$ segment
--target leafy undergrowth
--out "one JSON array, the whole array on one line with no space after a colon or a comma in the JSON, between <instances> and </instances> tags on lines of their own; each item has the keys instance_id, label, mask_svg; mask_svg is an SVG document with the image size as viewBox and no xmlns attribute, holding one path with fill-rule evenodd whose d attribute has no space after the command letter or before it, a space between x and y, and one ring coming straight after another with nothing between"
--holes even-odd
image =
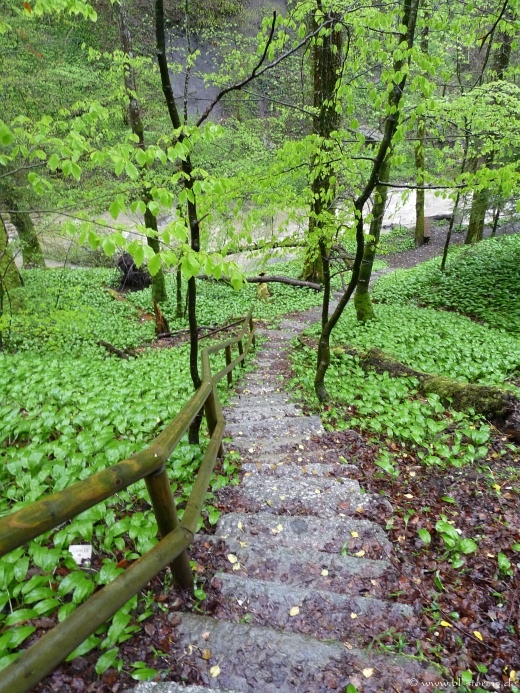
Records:
<instances>
[{"instance_id":1,"label":"leafy undergrowth","mask_svg":"<svg viewBox=\"0 0 520 693\"><path fill-rule=\"evenodd\" d=\"M154 339L154 325L137 305L150 310L150 290L121 299L109 290L118 284L117 271L96 268L92 270L33 270L24 272L25 287L12 295L14 307L9 327L3 332L5 351L0 353L0 483L5 490L0 503L0 513L4 515L49 493L56 492L141 450L172 420L191 393L187 345L172 349L147 349ZM0 559L0 669L16 658L18 652L79 606L100 586L107 583L157 542L157 525L143 481L78 516L75 520ZM136 680L154 676L147 667L124 663L118 647L140 629L157 607L153 592L134 598L68 658L89 656L95 689L105 671L126 669ZM223 284L200 282L200 322L217 326L232 316L245 314L256 296L256 287L250 286L240 293ZM167 463L180 513L189 494L202 452L182 441ZM285 312L289 301L293 309L314 306L322 297L312 291L272 285L270 302L258 302L257 317L275 317ZM237 461L229 455L212 479L202 518L208 532L218 519L219 511L213 504L214 491L237 480ZM90 569L79 568L68 549L72 544L91 544L93 553ZM121 349L133 349L139 355L124 361L109 355L96 343L102 339ZM297 264L277 268L277 272L296 275ZM221 400L226 401L225 386L221 388Z\"/></svg>"},{"instance_id":2,"label":"leafy undergrowth","mask_svg":"<svg viewBox=\"0 0 520 693\"><path fill-rule=\"evenodd\" d=\"M471 247L452 249L445 274L439 270L439 260L435 259L408 270L401 270L381 279L374 288L373 295L374 300L398 305L414 302L420 305L456 311L510 333L520 333L520 303L518 299L520 292L520 234L487 239Z\"/></svg>"},{"instance_id":3,"label":"leafy undergrowth","mask_svg":"<svg viewBox=\"0 0 520 693\"><path fill-rule=\"evenodd\" d=\"M357 324L353 311L347 311L333 334L332 362L325 381L331 399L321 410L323 419L340 447L348 428L361 432L368 444L353 455L343 452L347 463L358 465L360 483L366 490L382 494L394 507L394 517L388 528L396 550L401 581L398 599L422 609L423 637L411 643L393 631L378 637L373 645L391 652L405 652L444 665L462 690L488 690L490 686L478 687L478 677L520 691L514 684L520 664L520 625L518 618L520 551L520 475L518 469L519 449L473 412L458 412L444 406L436 395L420 396L415 378L391 378L386 374L366 373L344 348L353 345L363 350L375 345L414 367L460 379L507 386L514 389L518 371L520 341L514 336L473 322L456 314L402 305L377 307L378 319L366 325ZM312 386L315 349L298 345L293 354L294 383L311 409L317 409Z\"/></svg>"},{"instance_id":4,"label":"leafy undergrowth","mask_svg":"<svg viewBox=\"0 0 520 693\"><path fill-rule=\"evenodd\" d=\"M119 283L119 270L97 268L93 269L61 269L49 270L35 269L22 272L24 287L12 292L11 300L14 308L11 315L6 315L7 324L2 333L4 346L10 350L41 351L82 355L87 351L102 353L103 349L96 344L100 340L107 341L121 349L132 348L151 342L154 337L154 324L152 320L146 319L128 302L115 300L108 290Z\"/></svg>"}]
</instances>

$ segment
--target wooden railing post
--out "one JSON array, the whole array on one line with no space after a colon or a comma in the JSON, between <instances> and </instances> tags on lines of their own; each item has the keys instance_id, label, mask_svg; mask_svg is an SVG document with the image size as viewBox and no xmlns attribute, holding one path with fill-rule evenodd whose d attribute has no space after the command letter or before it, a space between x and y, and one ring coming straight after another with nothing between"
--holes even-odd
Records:
<instances>
[{"instance_id":1,"label":"wooden railing post","mask_svg":"<svg viewBox=\"0 0 520 693\"><path fill-rule=\"evenodd\" d=\"M241 338L238 342L238 347L239 355L243 355L244 350L243 349L243 343Z\"/></svg>"},{"instance_id":2,"label":"wooden railing post","mask_svg":"<svg viewBox=\"0 0 520 693\"><path fill-rule=\"evenodd\" d=\"M249 319L249 324L250 332L253 332L254 330L254 323L253 318L251 313ZM256 342L255 341L255 336L254 333L251 341L253 346L255 346Z\"/></svg>"},{"instance_id":3,"label":"wooden railing post","mask_svg":"<svg viewBox=\"0 0 520 693\"><path fill-rule=\"evenodd\" d=\"M231 362L231 348L229 345L225 347L225 351L226 365L228 366ZM232 371L227 372L227 378L228 386L232 384Z\"/></svg>"},{"instance_id":4,"label":"wooden railing post","mask_svg":"<svg viewBox=\"0 0 520 693\"><path fill-rule=\"evenodd\" d=\"M220 418L222 421L223 419L220 403L216 389L216 386L213 386L212 392L209 394L205 404L205 411L209 434L211 439L218 422ZM222 440L219 445L217 456L222 458L224 455L224 450Z\"/></svg>"},{"instance_id":5,"label":"wooden railing post","mask_svg":"<svg viewBox=\"0 0 520 693\"><path fill-rule=\"evenodd\" d=\"M145 480L157 521L161 539L180 526L167 472L164 465L155 472L148 476ZM178 557L174 559L170 566L174 582L183 589L193 590L194 580L187 553L183 551Z\"/></svg>"}]
</instances>

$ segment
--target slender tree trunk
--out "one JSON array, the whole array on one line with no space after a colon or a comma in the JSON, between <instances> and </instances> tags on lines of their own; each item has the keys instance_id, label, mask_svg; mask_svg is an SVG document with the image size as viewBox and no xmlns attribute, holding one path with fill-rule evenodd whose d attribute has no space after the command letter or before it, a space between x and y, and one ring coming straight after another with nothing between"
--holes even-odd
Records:
<instances>
[{"instance_id":1,"label":"slender tree trunk","mask_svg":"<svg viewBox=\"0 0 520 693\"><path fill-rule=\"evenodd\" d=\"M354 202L356 225L356 235L357 249L350 281L331 316L328 316L328 303L330 292L330 278L324 274L324 297L322 315L322 326L319 341L316 373L314 383L315 392L320 401L324 401L327 397L327 392L325 386L325 376L330 364L330 336L352 295L357 284L364 251L363 210L366 203L380 179L381 171L390 148L398 123L400 101L405 88L407 75L402 73L404 65L409 62L409 57L395 60L393 66L394 72L402 75L400 81L395 83L388 100L390 113L385 120L383 136L378 148L369 177L361 193ZM410 50L413 46L418 9L420 0L403 0L402 24L404 28L404 32L398 36L397 46L405 42Z\"/></svg>"},{"instance_id":2,"label":"slender tree trunk","mask_svg":"<svg viewBox=\"0 0 520 693\"><path fill-rule=\"evenodd\" d=\"M170 119L174 129L178 131L182 125L173 92L168 66L166 52L164 6L163 0L155 0L155 17L157 56L162 87ZM199 340L196 310L197 296L196 281L193 276L188 282L187 293L189 326L190 334L190 374L194 388L198 389L201 383L198 365L198 344ZM195 193L193 191L193 169L190 155L179 163L184 174L183 181L184 188L191 193L187 201L187 218L190 231L190 246L197 253L200 249L200 223L198 218ZM189 443L198 444L199 440L199 432L203 411L201 410L189 429ZM178 137L179 141L185 140L185 135L181 132Z\"/></svg>"},{"instance_id":3,"label":"slender tree trunk","mask_svg":"<svg viewBox=\"0 0 520 693\"><path fill-rule=\"evenodd\" d=\"M354 298L354 303L358 321L365 322L375 317L374 311L369 292L369 286L374 262L380 238L383 220L388 194L388 185L377 185L374 192L374 202L372 212L372 219L369 232L370 239L366 242ZM389 151L381 168L379 179L385 183L389 180L391 164L391 153Z\"/></svg>"},{"instance_id":4,"label":"slender tree trunk","mask_svg":"<svg viewBox=\"0 0 520 693\"><path fill-rule=\"evenodd\" d=\"M425 169L426 115L421 115L418 120L417 129L417 139L415 147L415 161L417 174L416 176L418 189L416 191L416 214L415 237L415 247L424 246L426 233L425 220L425 191L423 187L425 179ZM429 11L425 11L425 26L422 31L420 45L422 53L427 53L428 49L429 30L428 21L430 16Z\"/></svg>"},{"instance_id":5,"label":"slender tree trunk","mask_svg":"<svg viewBox=\"0 0 520 693\"><path fill-rule=\"evenodd\" d=\"M424 116L421 116L417 125L417 140L415 150L415 161L417 173L416 177L418 188L416 191L416 203L415 207L416 213L415 236L415 246L419 247L425 244L425 192L424 188L425 170L425 139L426 121Z\"/></svg>"},{"instance_id":6,"label":"slender tree trunk","mask_svg":"<svg viewBox=\"0 0 520 693\"><path fill-rule=\"evenodd\" d=\"M135 71L131 62L133 51L125 0L120 0L119 9L119 26L122 49L129 60L125 64L124 70L125 88L128 99L128 111L129 123L133 133L139 138L138 147L145 150L144 127L140 114L140 108L136 93L136 86ZM148 190L143 185L142 198L147 206L144 216L145 226L151 232L147 237L147 244L156 254L160 253L160 245L156 218L150 211L148 207L151 198ZM158 272L152 277L152 299L159 303L167 300L167 294L164 273L161 267Z\"/></svg>"},{"instance_id":7,"label":"slender tree trunk","mask_svg":"<svg viewBox=\"0 0 520 693\"><path fill-rule=\"evenodd\" d=\"M491 237L495 237L497 232L498 224L501 212L500 207L496 207L493 212L493 221Z\"/></svg>"},{"instance_id":8,"label":"slender tree trunk","mask_svg":"<svg viewBox=\"0 0 520 693\"><path fill-rule=\"evenodd\" d=\"M46 268L44 257L39 240L30 215L27 211L20 209L20 204L15 189L8 185L4 185L2 189L2 197L6 206L8 209L11 222L15 227L19 236L24 268Z\"/></svg>"}]
</instances>

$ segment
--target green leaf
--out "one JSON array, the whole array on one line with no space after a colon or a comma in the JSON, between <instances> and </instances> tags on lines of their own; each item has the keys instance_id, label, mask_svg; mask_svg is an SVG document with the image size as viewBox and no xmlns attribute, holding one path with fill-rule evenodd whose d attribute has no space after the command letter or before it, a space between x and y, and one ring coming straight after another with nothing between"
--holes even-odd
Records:
<instances>
[{"instance_id":1,"label":"green leaf","mask_svg":"<svg viewBox=\"0 0 520 693\"><path fill-rule=\"evenodd\" d=\"M137 169L134 164L130 161L127 161L125 167L125 171L128 176L131 180L135 180L139 177L139 173Z\"/></svg>"},{"instance_id":2,"label":"green leaf","mask_svg":"<svg viewBox=\"0 0 520 693\"><path fill-rule=\"evenodd\" d=\"M118 657L119 649L117 648L113 648L102 655L97 661L95 668L96 673L99 675L103 674L107 669L114 665Z\"/></svg>"},{"instance_id":3,"label":"green leaf","mask_svg":"<svg viewBox=\"0 0 520 693\"><path fill-rule=\"evenodd\" d=\"M20 609L13 612L8 615L5 620L5 625L9 626L13 625L38 617L38 612L34 609L30 609L26 608L24 609Z\"/></svg>"},{"instance_id":4,"label":"green leaf","mask_svg":"<svg viewBox=\"0 0 520 693\"><path fill-rule=\"evenodd\" d=\"M506 573L510 570L511 566L511 563L505 554L501 553L498 553L497 557L499 570L500 569L502 572Z\"/></svg>"},{"instance_id":5,"label":"green leaf","mask_svg":"<svg viewBox=\"0 0 520 693\"><path fill-rule=\"evenodd\" d=\"M135 680L141 681L153 679L158 673L155 669L145 667L142 668L137 668L131 673L131 677Z\"/></svg>"},{"instance_id":6,"label":"green leaf","mask_svg":"<svg viewBox=\"0 0 520 693\"><path fill-rule=\"evenodd\" d=\"M464 685L468 685L471 683L472 679L472 672L468 670L460 673L460 677L461 681Z\"/></svg>"},{"instance_id":7,"label":"green leaf","mask_svg":"<svg viewBox=\"0 0 520 693\"><path fill-rule=\"evenodd\" d=\"M478 545L474 540L467 538L460 540L458 547L460 551L464 554L468 554L476 552L478 549Z\"/></svg>"},{"instance_id":8,"label":"green leaf","mask_svg":"<svg viewBox=\"0 0 520 693\"><path fill-rule=\"evenodd\" d=\"M112 203L109 208L109 211L113 219L116 220L118 217L121 210L121 206L119 200L117 199L112 202Z\"/></svg>"},{"instance_id":9,"label":"green leaf","mask_svg":"<svg viewBox=\"0 0 520 693\"><path fill-rule=\"evenodd\" d=\"M87 653L99 644L100 638L94 634L92 634L71 653L67 656L66 661L70 661L76 657L82 656Z\"/></svg>"},{"instance_id":10,"label":"green leaf","mask_svg":"<svg viewBox=\"0 0 520 693\"><path fill-rule=\"evenodd\" d=\"M13 136L8 126L4 122L0 121L0 144L6 146L10 145L13 141Z\"/></svg>"},{"instance_id":11,"label":"green leaf","mask_svg":"<svg viewBox=\"0 0 520 693\"><path fill-rule=\"evenodd\" d=\"M345 693L358 693L358 689L352 684L349 683L346 688L345 691Z\"/></svg>"},{"instance_id":12,"label":"green leaf","mask_svg":"<svg viewBox=\"0 0 520 693\"><path fill-rule=\"evenodd\" d=\"M430 533L427 529L423 528L418 530L418 534L421 540L426 544L430 544L431 542L431 537Z\"/></svg>"},{"instance_id":13,"label":"green leaf","mask_svg":"<svg viewBox=\"0 0 520 693\"><path fill-rule=\"evenodd\" d=\"M158 273L161 268L161 258L160 254L155 254L148 262L148 269L151 275L154 276Z\"/></svg>"}]
</instances>

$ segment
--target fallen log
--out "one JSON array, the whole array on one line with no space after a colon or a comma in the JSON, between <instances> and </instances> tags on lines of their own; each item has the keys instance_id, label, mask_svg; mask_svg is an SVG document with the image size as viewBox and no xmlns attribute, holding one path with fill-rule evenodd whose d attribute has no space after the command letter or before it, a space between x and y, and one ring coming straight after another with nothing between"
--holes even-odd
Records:
<instances>
[{"instance_id":1,"label":"fallen log","mask_svg":"<svg viewBox=\"0 0 520 693\"><path fill-rule=\"evenodd\" d=\"M387 372L390 376L401 377L415 377L419 384L418 390L424 394L431 393L439 395L442 403L458 410L472 409L486 418L514 440L520 441L520 399L511 393L504 391L497 387L472 383L467 383L446 377L419 371L405 365L389 355L376 348L363 352L353 349L346 350L346 353L357 356L361 367L365 370L372 369L380 373Z\"/></svg>"},{"instance_id":2,"label":"fallen log","mask_svg":"<svg viewBox=\"0 0 520 693\"><path fill-rule=\"evenodd\" d=\"M122 359L129 360L130 356L126 350L122 350L103 340L99 340L97 345L104 347L108 352L113 354L117 356Z\"/></svg>"},{"instance_id":3,"label":"fallen log","mask_svg":"<svg viewBox=\"0 0 520 693\"><path fill-rule=\"evenodd\" d=\"M246 281L249 283L261 283L276 282L302 288L309 288L319 292L323 289L322 285L317 283L295 279L283 276L274 275L272 276L264 276L246 277ZM213 281L222 281L229 283L229 281L226 277L222 277L218 280L213 277L209 277L208 275L197 275L196 279Z\"/></svg>"}]
</instances>

